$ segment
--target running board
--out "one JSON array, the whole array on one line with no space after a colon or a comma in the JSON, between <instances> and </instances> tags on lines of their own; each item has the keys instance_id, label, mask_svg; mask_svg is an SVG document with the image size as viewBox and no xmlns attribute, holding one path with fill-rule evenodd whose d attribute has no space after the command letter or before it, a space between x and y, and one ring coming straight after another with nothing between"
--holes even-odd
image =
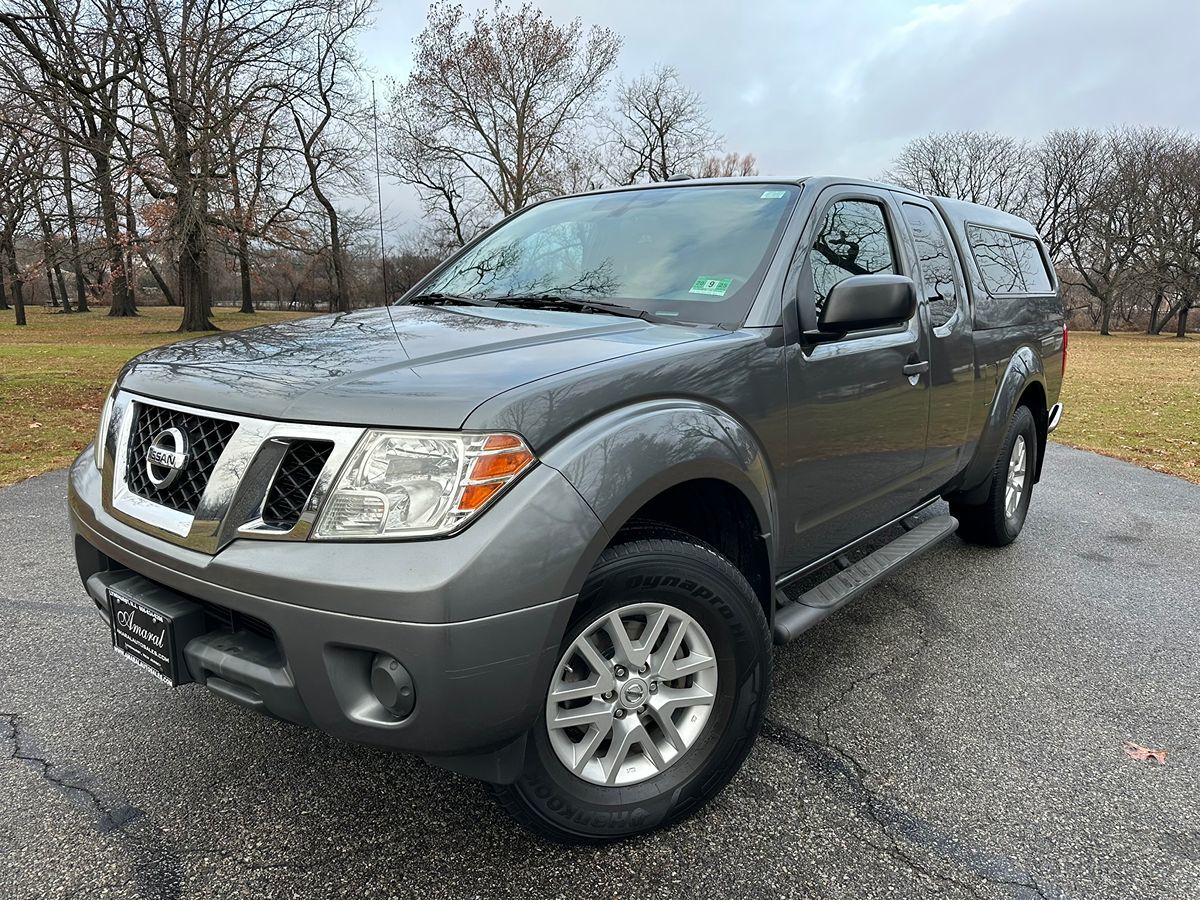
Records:
<instances>
[{"instance_id":1,"label":"running board","mask_svg":"<svg viewBox=\"0 0 1200 900\"><path fill-rule=\"evenodd\" d=\"M777 609L774 620L773 637L776 644L789 643L830 614L864 593L880 581L890 576L953 534L959 525L953 516L946 515L928 519L857 562L844 568L833 576L802 594L795 602L789 602Z\"/></svg>"}]
</instances>

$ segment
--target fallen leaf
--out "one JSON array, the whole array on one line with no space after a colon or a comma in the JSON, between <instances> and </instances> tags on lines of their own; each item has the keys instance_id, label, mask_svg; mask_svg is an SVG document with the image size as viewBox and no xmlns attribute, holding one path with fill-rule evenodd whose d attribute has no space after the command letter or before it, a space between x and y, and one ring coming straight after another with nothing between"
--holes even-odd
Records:
<instances>
[{"instance_id":1,"label":"fallen leaf","mask_svg":"<svg viewBox=\"0 0 1200 900\"><path fill-rule=\"evenodd\" d=\"M1125 753L1131 758L1140 761L1146 761L1153 760L1161 765L1165 765L1168 753L1165 749L1151 749L1143 746L1132 741L1125 741L1123 748Z\"/></svg>"}]
</instances>

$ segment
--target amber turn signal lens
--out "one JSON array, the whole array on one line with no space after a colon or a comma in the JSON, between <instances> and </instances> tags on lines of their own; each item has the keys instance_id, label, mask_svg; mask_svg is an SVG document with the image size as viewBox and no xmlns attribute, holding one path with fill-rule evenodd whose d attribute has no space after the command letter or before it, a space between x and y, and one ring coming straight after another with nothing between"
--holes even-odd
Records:
<instances>
[{"instance_id":1,"label":"amber turn signal lens","mask_svg":"<svg viewBox=\"0 0 1200 900\"><path fill-rule=\"evenodd\" d=\"M473 464L469 477L470 481L480 481L498 478L508 478L518 473L534 460L532 454L523 447L517 450L478 457Z\"/></svg>"},{"instance_id":2,"label":"amber turn signal lens","mask_svg":"<svg viewBox=\"0 0 1200 900\"><path fill-rule=\"evenodd\" d=\"M477 509L485 504L496 493L505 486L505 482L496 481L479 484L468 485L465 489L459 504L459 509L465 512Z\"/></svg>"},{"instance_id":3,"label":"amber turn signal lens","mask_svg":"<svg viewBox=\"0 0 1200 900\"><path fill-rule=\"evenodd\" d=\"M488 437L483 446L483 451L492 451L513 449L523 447L521 440L514 435L502 434L496 434Z\"/></svg>"}]
</instances>

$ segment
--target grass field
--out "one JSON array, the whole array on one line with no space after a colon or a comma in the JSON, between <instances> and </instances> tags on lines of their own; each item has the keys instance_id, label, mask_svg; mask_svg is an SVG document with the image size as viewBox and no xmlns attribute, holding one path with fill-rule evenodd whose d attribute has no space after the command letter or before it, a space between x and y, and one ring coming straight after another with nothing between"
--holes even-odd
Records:
<instances>
[{"instance_id":1,"label":"grass field","mask_svg":"<svg viewBox=\"0 0 1200 900\"><path fill-rule=\"evenodd\" d=\"M180 317L179 309L149 308L139 318L109 319L103 312L66 316L31 307L28 327L16 329L10 312L0 317L0 487L67 464L93 437L103 397L123 362L142 350L181 339L175 329ZM1106 337L1088 333L1072 333L1063 398L1067 412L1054 438L1065 444L1114 456L1200 483L1200 340L1125 334ZM231 310L218 310L213 318L221 329L230 330L304 315L263 312L248 317Z\"/></svg>"},{"instance_id":2,"label":"grass field","mask_svg":"<svg viewBox=\"0 0 1200 900\"><path fill-rule=\"evenodd\" d=\"M1179 338L1126 334L1103 337L1096 333L1071 333L1066 376L1062 397L1065 407L1064 419L1053 437L1063 444L1109 455L1200 483L1200 337Z\"/></svg>"},{"instance_id":3,"label":"grass field","mask_svg":"<svg viewBox=\"0 0 1200 900\"><path fill-rule=\"evenodd\" d=\"M67 464L93 439L104 396L123 363L140 351L188 337L175 331L182 316L179 308L145 308L137 318L109 318L105 309L84 314L62 315L37 307L27 308L28 326L16 328L11 311L0 314L0 487ZM212 318L221 330L233 330L304 315L296 313L261 312L247 316L232 310L218 309Z\"/></svg>"}]
</instances>

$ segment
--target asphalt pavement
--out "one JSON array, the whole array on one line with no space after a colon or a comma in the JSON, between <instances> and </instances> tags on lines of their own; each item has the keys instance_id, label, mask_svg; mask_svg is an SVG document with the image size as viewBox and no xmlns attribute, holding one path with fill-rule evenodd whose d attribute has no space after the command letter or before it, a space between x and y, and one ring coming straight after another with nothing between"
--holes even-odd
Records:
<instances>
[{"instance_id":1,"label":"asphalt pavement","mask_svg":"<svg viewBox=\"0 0 1200 900\"><path fill-rule=\"evenodd\" d=\"M600 849L565 849L530 838L493 806L483 786L408 757L357 746L255 715L194 686L171 691L118 657L75 572L65 518L65 473L52 473L0 491L0 898L547 897L910 897L1200 897L1200 486L1099 456L1054 446L1022 537L1010 548L986 551L952 540L777 654L773 695L764 732L741 774L701 814L669 831ZM1168 752L1166 765L1132 760L1121 748L1126 740Z\"/></svg>"}]
</instances>

